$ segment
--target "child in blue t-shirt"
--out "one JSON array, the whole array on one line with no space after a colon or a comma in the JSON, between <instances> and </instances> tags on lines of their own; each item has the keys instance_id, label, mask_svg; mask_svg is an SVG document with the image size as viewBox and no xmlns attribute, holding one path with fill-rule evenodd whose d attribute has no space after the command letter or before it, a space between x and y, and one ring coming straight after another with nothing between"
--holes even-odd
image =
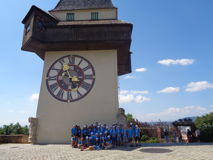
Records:
<instances>
[{"instance_id":1,"label":"child in blue t-shirt","mask_svg":"<svg viewBox=\"0 0 213 160\"><path fill-rule=\"evenodd\" d=\"M112 141L110 136L108 136L106 140L104 145L104 149L111 149L112 147Z\"/></svg>"}]
</instances>

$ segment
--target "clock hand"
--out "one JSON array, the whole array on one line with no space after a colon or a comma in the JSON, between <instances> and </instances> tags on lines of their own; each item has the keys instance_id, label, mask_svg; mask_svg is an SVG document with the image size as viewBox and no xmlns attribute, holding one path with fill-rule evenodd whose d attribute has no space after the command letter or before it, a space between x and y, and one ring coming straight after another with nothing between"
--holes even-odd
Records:
<instances>
[{"instance_id":1,"label":"clock hand","mask_svg":"<svg viewBox=\"0 0 213 160\"><path fill-rule=\"evenodd\" d=\"M63 64L63 71L65 71L67 73L69 78L71 79L72 78L69 72L69 65L65 64Z\"/></svg>"},{"instance_id":2,"label":"clock hand","mask_svg":"<svg viewBox=\"0 0 213 160\"><path fill-rule=\"evenodd\" d=\"M68 76L72 83L79 82L79 80L77 76L71 76L69 72L69 66L66 64L64 64L63 67L63 71L65 71L68 75ZM73 89L71 90L73 91L77 91L78 90L78 86Z\"/></svg>"}]
</instances>

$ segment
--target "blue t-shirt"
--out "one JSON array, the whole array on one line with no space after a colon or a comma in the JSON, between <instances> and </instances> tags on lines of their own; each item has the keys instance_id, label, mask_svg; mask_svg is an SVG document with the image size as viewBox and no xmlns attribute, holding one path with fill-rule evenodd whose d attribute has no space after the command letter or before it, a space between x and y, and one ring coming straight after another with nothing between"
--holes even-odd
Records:
<instances>
[{"instance_id":1,"label":"blue t-shirt","mask_svg":"<svg viewBox=\"0 0 213 160\"><path fill-rule=\"evenodd\" d=\"M128 137L128 130L126 129L123 130L123 135L124 137Z\"/></svg>"},{"instance_id":2,"label":"blue t-shirt","mask_svg":"<svg viewBox=\"0 0 213 160\"><path fill-rule=\"evenodd\" d=\"M83 131L82 131L84 135L88 135L88 129L86 128L84 128Z\"/></svg>"},{"instance_id":3,"label":"blue t-shirt","mask_svg":"<svg viewBox=\"0 0 213 160\"><path fill-rule=\"evenodd\" d=\"M134 135L136 134L136 128L134 124L132 127L133 136Z\"/></svg>"},{"instance_id":4,"label":"blue t-shirt","mask_svg":"<svg viewBox=\"0 0 213 160\"><path fill-rule=\"evenodd\" d=\"M74 142L78 140L77 139L76 137L72 137L72 141Z\"/></svg>"},{"instance_id":5,"label":"blue t-shirt","mask_svg":"<svg viewBox=\"0 0 213 160\"><path fill-rule=\"evenodd\" d=\"M128 136L129 138L133 138L133 130L132 129L128 129Z\"/></svg>"},{"instance_id":6,"label":"blue t-shirt","mask_svg":"<svg viewBox=\"0 0 213 160\"><path fill-rule=\"evenodd\" d=\"M116 129L117 136L119 136L120 138L121 134L121 129L119 128Z\"/></svg>"},{"instance_id":7,"label":"blue t-shirt","mask_svg":"<svg viewBox=\"0 0 213 160\"><path fill-rule=\"evenodd\" d=\"M112 135L114 138L117 134L117 129L115 128L113 129L112 130Z\"/></svg>"},{"instance_id":8,"label":"blue t-shirt","mask_svg":"<svg viewBox=\"0 0 213 160\"><path fill-rule=\"evenodd\" d=\"M135 133L136 137L139 137L140 135L140 129L138 128L136 128Z\"/></svg>"},{"instance_id":9,"label":"blue t-shirt","mask_svg":"<svg viewBox=\"0 0 213 160\"><path fill-rule=\"evenodd\" d=\"M109 138L106 142L106 143L111 144L112 144L112 140L110 139Z\"/></svg>"},{"instance_id":10,"label":"blue t-shirt","mask_svg":"<svg viewBox=\"0 0 213 160\"><path fill-rule=\"evenodd\" d=\"M104 143L105 141L105 137L101 136L103 137L100 137L100 143Z\"/></svg>"},{"instance_id":11,"label":"blue t-shirt","mask_svg":"<svg viewBox=\"0 0 213 160\"><path fill-rule=\"evenodd\" d=\"M77 133L77 128L72 128L71 131L72 135L75 135L76 137Z\"/></svg>"}]
</instances>

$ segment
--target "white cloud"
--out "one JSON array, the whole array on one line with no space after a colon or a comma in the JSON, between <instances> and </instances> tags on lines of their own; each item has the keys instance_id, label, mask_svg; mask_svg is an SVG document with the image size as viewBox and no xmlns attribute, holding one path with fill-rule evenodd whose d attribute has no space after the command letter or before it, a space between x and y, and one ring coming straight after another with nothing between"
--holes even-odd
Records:
<instances>
[{"instance_id":1,"label":"white cloud","mask_svg":"<svg viewBox=\"0 0 213 160\"><path fill-rule=\"evenodd\" d=\"M147 97L145 97L142 95L140 94L148 94L149 92L145 90L143 91L136 91L130 90L132 91L126 90L121 90L119 93L119 103L132 103L130 102L138 103L142 103L146 101L150 101L151 99Z\"/></svg>"},{"instance_id":2,"label":"white cloud","mask_svg":"<svg viewBox=\"0 0 213 160\"><path fill-rule=\"evenodd\" d=\"M148 70L145 68L139 68L134 71L138 72L146 72Z\"/></svg>"},{"instance_id":3,"label":"white cloud","mask_svg":"<svg viewBox=\"0 0 213 160\"><path fill-rule=\"evenodd\" d=\"M119 94L147 94L150 92L146 90L130 90L132 91L126 90L121 90L120 89Z\"/></svg>"},{"instance_id":4,"label":"white cloud","mask_svg":"<svg viewBox=\"0 0 213 160\"><path fill-rule=\"evenodd\" d=\"M184 90L187 92L194 92L201 91L206 89L213 88L213 84L210 83L206 81L199 81L197 82L192 82L187 84L187 88Z\"/></svg>"},{"instance_id":5,"label":"white cloud","mask_svg":"<svg viewBox=\"0 0 213 160\"><path fill-rule=\"evenodd\" d=\"M136 103L142 103L146 101L150 101L151 99L147 97L145 97L141 95L125 94L127 95L119 95L119 103L129 103L133 102Z\"/></svg>"},{"instance_id":6,"label":"white cloud","mask_svg":"<svg viewBox=\"0 0 213 160\"><path fill-rule=\"evenodd\" d=\"M139 103L143 103L144 102L152 100L150 98L139 95L137 96L135 96L134 102Z\"/></svg>"},{"instance_id":7,"label":"white cloud","mask_svg":"<svg viewBox=\"0 0 213 160\"><path fill-rule=\"evenodd\" d=\"M132 75L128 75L123 78L125 79L135 79L137 77Z\"/></svg>"},{"instance_id":8,"label":"white cloud","mask_svg":"<svg viewBox=\"0 0 213 160\"><path fill-rule=\"evenodd\" d=\"M129 91L133 94L148 94L150 92L146 90L143 91Z\"/></svg>"},{"instance_id":9,"label":"white cloud","mask_svg":"<svg viewBox=\"0 0 213 160\"><path fill-rule=\"evenodd\" d=\"M119 94L126 94L130 92L127 90L121 90L120 89Z\"/></svg>"},{"instance_id":10,"label":"white cloud","mask_svg":"<svg viewBox=\"0 0 213 160\"><path fill-rule=\"evenodd\" d=\"M157 92L160 93L173 93L181 91L180 90L180 88L176 87L178 88L172 87L167 87L169 88L165 88Z\"/></svg>"},{"instance_id":11,"label":"white cloud","mask_svg":"<svg viewBox=\"0 0 213 160\"><path fill-rule=\"evenodd\" d=\"M35 102L38 101L39 97L39 94L37 93L35 93L30 96L30 100Z\"/></svg>"},{"instance_id":12,"label":"white cloud","mask_svg":"<svg viewBox=\"0 0 213 160\"><path fill-rule=\"evenodd\" d=\"M177 60L171 59L165 59L163 60L159 60L158 63L164 65L168 66L173 65L180 65L185 66L190 65L194 63L194 60L192 59L175 59Z\"/></svg>"},{"instance_id":13,"label":"white cloud","mask_svg":"<svg viewBox=\"0 0 213 160\"><path fill-rule=\"evenodd\" d=\"M181 118L187 117L200 116L208 113L212 111L206 108L207 107L197 106L186 106L184 107L180 107L182 108L176 107L171 107L163 111L156 113L138 114L134 115L136 118L142 121L146 121L148 122L161 120L162 121L172 121L177 120Z\"/></svg>"}]
</instances>

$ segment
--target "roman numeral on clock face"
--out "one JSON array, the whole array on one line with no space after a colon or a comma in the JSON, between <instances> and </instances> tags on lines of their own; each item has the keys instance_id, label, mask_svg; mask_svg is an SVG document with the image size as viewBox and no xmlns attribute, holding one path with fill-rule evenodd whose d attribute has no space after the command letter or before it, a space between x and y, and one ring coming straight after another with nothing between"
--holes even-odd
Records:
<instances>
[{"instance_id":1,"label":"roman numeral on clock face","mask_svg":"<svg viewBox=\"0 0 213 160\"><path fill-rule=\"evenodd\" d=\"M75 57L73 56L71 56L67 59L69 59L69 63L72 65L76 64L75 63Z\"/></svg>"},{"instance_id":2,"label":"roman numeral on clock face","mask_svg":"<svg viewBox=\"0 0 213 160\"><path fill-rule=\"evenodd\" d=\"M61 99L63 99L64 92L63 88L62 90L61 88L57 94L57 98L58 97Z\"/></svg>"},{"instance_id":3,"label":"roman numeral on clock face","mask_svg":"<svg viewBox=\"0 0 213 160\"><path fill-rule=\"evenodd\" d=\"M89 68L90 70L90 66L89 65L81 70L85 71L84 72L88 70Z\"/></svg>"},{"instance_id":4,"label":"roman numeral on clock face","mask_svg":"<svg viewBox=\"0 0 213 160\"><path fill-rule=\"evenodd\" d=\"M54 93L58 87L59 87L57 83L54 83L49 86L50 90Z\"/></svg>"},{"instance_id":5,"label":"roman numeral on clock face","mask_svg":"<svg viewBox=\"0 0 213 160\"><path fill-rule=\"evenodd\" d=\"M68 93L67 99L69 100L67 101L70 101L72 100L72 94L70 90Z\"/></svg>"},{"instance_id":6,"label":"roman numeral on clock face","mask_svg":"<svg viewBox=\"0 0 213 160\"><path fill-rule=\"evenodd\" d=\"M51 70L53 70L59 73L61 69L57 69L53 67Z\"/></svg>"},{"instance_id":7,"label":"roman numeral on clock face","mask_svg":"<svg viewBox=\"0 0 213 160\"><path fill-rule=\"evenodd\" d=\"M78 90L77 93L78 97L81 97L82 95Z\"/></svg>"},{"instance_id":8,"label":"roman numeral on clock face","mask_svg":"<svg viewBox=\"0 0 213 160\"><path fill-rule=\"evenodd\" d=\"M85 75L84 78L85 79L91 80L95 78L94 77L93 75Z\"/></svg>"},{"instance_id":9,"label":"roman numeral on clock face","mask_svg":"<svg viewBox=\"0 0 213 160\"><path fill-rule=\"evenodd\" d=\"M52 81L53 80L57 80L57 75L55 76L46 78L49 80Z\"/></svg>"},{"instance_id":10,"label":"roman numeral on clock face","mask_svg":"<svg viewBox=\"0 0 213 160\"><path fill-rule=\"evenodd\" d=\"M91 86L92 85L88 83L84 81L84 83L83 81L80 87L84 88L85 90L89 90Z\"/></svg>"}]
</instances>

